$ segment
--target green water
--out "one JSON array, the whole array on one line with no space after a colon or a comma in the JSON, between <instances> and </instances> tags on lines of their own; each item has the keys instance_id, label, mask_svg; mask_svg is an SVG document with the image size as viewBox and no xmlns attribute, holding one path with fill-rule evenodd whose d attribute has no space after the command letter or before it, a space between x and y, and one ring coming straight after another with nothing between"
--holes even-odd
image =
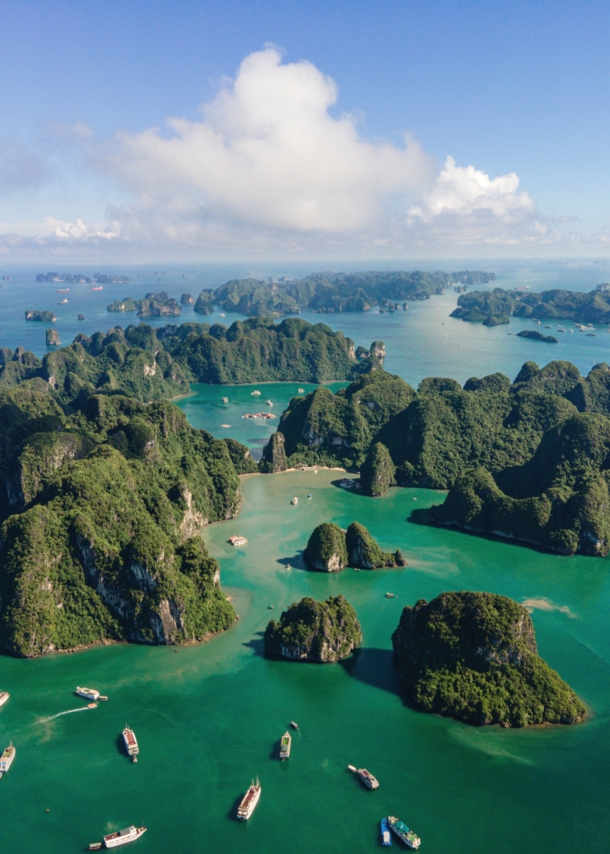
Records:
<instances>
[{"instance_id":1,"label":"green water","mask_svg":"<svg viewBox=\"0 0 610 854\"><path fill-rule=\"evenodd\" d=\"M324 471L243 478L244 504L238 519L209 527L204 534L212 553L221 561L223 583L241 617L234 629L206 644L178 649L116 646L28 661L0 658L0 686L13 696L0 711L0 743L15 743L18 757L0 785L4 829L2 851L54 854L78 851L107 832L130 823L145 824L149 831L129 851L160 854L306 852L369 852L379 848L378 821L385 814L399 815L422 837L422 852L466 854L576 852L600 854L609 850L610 638L607 628L610 594L608 561L543 555L528 549L422 526L407 520L413 510L438 501L438 493L393 489L380 501L350 494L331 485L340 473ZM392 664L390 638L403 606L447 589L486 589L561 610L537 610L533 613L541 653L592 707L585 725L520 731L473 727L410 710L402 701ZM320 665L268 660L262 654L261 635L270 617L305 594L321 599L341 591L356 608L365 634L362 649L342 664ZM300 554L314 525L330 518L344 527L355 518L366 523L385 549L402 548L410 565L403 569L328 575L304 571ZM263 786L261 802L249 823L233 820L236 802L257 773ZM77 683L97 687L111 698L94 709L43 721L56 713L86 705L72 694ZM131 764L119 747L120 734L126 723L135 729L141 749L139 763ZM377 792L366 791L346 769L348 763L367 767L381 782ZM288 763L276 760L278 742L291 720L299 722ZM225 540L236 532L248 537L248 545L234 550Z\"/></svg>"}]
</instances>

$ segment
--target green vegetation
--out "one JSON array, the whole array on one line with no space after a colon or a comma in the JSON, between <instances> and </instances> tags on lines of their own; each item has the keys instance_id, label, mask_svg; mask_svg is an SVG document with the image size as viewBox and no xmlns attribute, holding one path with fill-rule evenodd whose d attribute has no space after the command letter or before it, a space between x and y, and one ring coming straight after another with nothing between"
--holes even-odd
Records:
<instances>
[{"instance_id":1,"label":"green vegetation","mask_svg":"<svg viewBox=\"0 0 610 854\"><path fill-rule=\"evenodd\" d=\"M386 446L380 442L376 442L369 451L361 467L360 478L360 484L366 495L377 497L384 495L395 482L396 469Z\"/></svg>"},{"instance_id":2,"label":"green vegetation","mask_svg":"<svg viewBox=\"0 0 610 854\"><path fill-rule=\"evenodd\" d=\"M518 333L517 332L517 337L521 337L529 339L534 340L540 341L548 343L558 343L558 339L555 337L550 335L546 335L536 330L524 330Z\"/></svg>"},{"instance_id":3,"label":"green vegetation","mask_svg":"<svg viewBox=\"0 0 610 854\"><path fill-rule=\"evenodd\" d=\"M346 534L346 542L349 565L357 568L368 569L391 568L405 566L406 562L399 550L392 553L383 552L366 527L358 522L352 522L348 527Z\"/></svg>"},{"instance_id":4,"label":"green vegetation","mask_svg":"<svg viewBox=\"0 0 610 854\"><path fill-rule=\"evenodd\" d=\"M52 311L44 310L45 311L33 310L25 310L25 320L28 321L39 322L43 322L47 323L56 321L56 317Z\"/></svg>"},{"instance_id":5,"label":"green vegetation","mask_svg":"<svg viewBox=\"0 0 610 854\"><path fill-rule=\"evenodd\" d=\"M0 391L0 416L4 428L0 440L0 515L3 549L0 556L0 646L18 655L29 656L109 639L157 643L186 642L229 627L236 617L220 588L218 564L208 555L198 535L206 523L234 517L241 503L237 470L251 470L246 447L215 439L204 431L191 429L180 409L164 401L147 406L121 395L91 394L69 408L60 406L49 385L38 378L22 383L18 388Z\"/></svg>"},{"instance_id":6,"label":"green vegetation","mask_svg":"<svg viewBox=\"0 0 610 854\"><path fill-rule=\"evenodd\" d=\"M326 388L292 400L263 455L262 470L280 469L302 463L360 468L362 484L368 494L380 494L394 481L400 486L451 490L444 503L429 510L428 522L496 536L500 535L565 554L607 555L610 551L610 527L607 522L610 461L606 436L610 421L610 367L597 364L585 379L571 363L556 361L541 369L532 362L525 363L514 383L501 374L469 379L462 388L454 379L428 378L421 383L417 393L400 379L376 370L334 395ZM282 456L273 450L280 443Z\"/></svg>"},{"instance_id":7,"label":"green vegetation","mask_svg":"<svg viewBox=\"0 0 610 854\"><path fill-rule=\"evenodd\" d=\"M458 299L458 306L450 316L473 322L481 322L487 325L494 325L498 322L508 323L511 315L519 317L530 317L536 320L556 320L567 319L577 323L610 324L610 285L604 284L587 293L556 289L535 293L527 291L496 288L491 291L475 291L463 294Z\"/></svg>"},{"instance_id":8,"label":"green vegetation","mask_svg":"<svg viewBox=\"0 0 610 854\"><path fill-rule=\"evenodd\" d=\"M526 609L509 598L488 593L453 592L441 594L430 602L419 600L414 607L405 606L399 625L392 638L399 674L413 703L422 710L442 714L480 725L497 723L515 727L546 723L573 724L585 715L585 706L568 685L538 655L533 624Z\"/></svg>"},{"instance_id":9,"label":"green vegetation","mask_svg":"<svg viewBox=\"0 0 610 854\"><path fill-rule=\"evenodd\" d=\"M378 345L372 353L357 359L352 341L323 324L312 325L299 319L288 319L277 325L268 319L252 318L246 322L237 321L227 328L219 324L213 325L190 323L155 329L143 323L111 329L107 334L77 335L72 345L47 353L41 361L21 348L14 352L6 350L0 362L0 389L14 387L25 381L39 379L48 384L55 398L63 405L76 405L86 396L99 393L113 394L121 393L144 402L168 398L189 392L190 382L213 383L238 383L272 381L319 382L340 379L351 379L381 366L382 350Z\"/></svg>"},{"instance_id":10,"label":"green vegetation","mask_svg":"<svg viewBox=\"0 0 610 854\"><path fill-rule=\"evenodd\" d=\"M177 316L181 314L181 305L174 299L172 298L164 291L156 293L147 293L144 299L140 300L135 300L130 297L128 297L123 300L116 300L106 308L110 312L128 312L137 311L138 315L142 317L163 316Z\"/></svg>"},{"instance_id":11,"label":"green vegetation","mask_svg":"<svg viewBox=\"0 0 610 854\"><path fill-rule=\"evenodd\" d=\"M328 272L313 274L299 280L283 278L264 282L253 278L232 280L213 290L205 290L200 295L194 309L196 313L209 314L214 303L227 312L236 312L252 316L277 316L295 314L304 309L325 313L365 311L376 305L393 312L406 301L428 299L431 295L443 293L444 288L454 283L482 284L495 280L494 273L462 271L449 274L440 272L373 272L348 274Z\"/></svg>"},{"instance_id":12,"label":"green vegetation","mask_svg":"<svg viewBox=\"0 0 610 854\"><path fill-rule=\"evenodd\" d=\"M356 612L342 595L320 602L308 597L290 606L287 611L283 612L279 621L271 620L266 629L264 639L265 648L270 653L292 659L322 662L335 662L346 657L362 640L362 635Z\"/></svg>"},{"instance_id":13,"label":"green vegetation","mask_svg":"<svg viewBox=\"0 0 610 854\"><path fill-rule=\"evenodd\" d=\"M61 274L57 272L49 272L46 274L37 274L36 281L41 282L45 281L49 282L70 284L77 283L120 284L129 282L129 278L125 276L112 276L105 274L97 274L92 277L81 274Z\"/></svg>"},{"instance_id":14,"label":"green vegetation","mask_svg":"<svg viewBox=\"0 0 610 854\"><path fill-rule=\"evenodd\" d=\"M343 570L348 562L348 555L345 534L340 527L332 523L322 523L313 530L303 555L305 561L309 566L322 571L330 572Z\"/></svg>"}]
</instances>

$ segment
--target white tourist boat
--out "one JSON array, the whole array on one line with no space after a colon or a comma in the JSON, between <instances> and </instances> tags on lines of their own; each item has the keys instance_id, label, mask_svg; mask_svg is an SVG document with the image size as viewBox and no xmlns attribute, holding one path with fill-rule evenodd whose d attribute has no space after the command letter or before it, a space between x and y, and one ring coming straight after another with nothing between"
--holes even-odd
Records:
<instances>
[{"instance_id":1,"label":"white tourist boat","mask_svg":"<svg viewBox=\"0 0 610 854\"><path fill-rule=\"evenodd\" d=\"M126 750L128 754L132 759L133 762L137 762L137 756L139 752L139 746L134 731L127 726L126 726L122 734Z\"/></svg>"},{"instance_id":2,"label":"white tourist boat","mask_svg":"<svg viewBox=\"0 0 610 854\"><path fill-rule=\"evenodd\" d=\"M114 848L130 843L138 839L146 832L147 828L145 827L136 828L134 825L107 835L103 837L103 842L93 843L89 845L89 850L98 850L103 847L107 849Z\"/></svg>"},{"instance_id":3,"label":"white tourist boat","mask_svg":"<svg viewBox=\"0 0 610 854\"><path fill-rule=\"evenodd\" d=\"M262 787L257 776L256 783L252 781L251 785L239 804L237 811L237 818L240 820L248 820L253 813L260 799Z\"/></svg>"},{"instance_id":4,"label":"white tourist boat","mask_svg":"<svg viewBox=\"0 0 610 854\"><path fill-rule=\"evenodd\" d=\"M0 693L0 707L4 705L8 700L10 696L9 692L3 691L1 692Z\"/></svg>"},{"instance_id":5,"label":"white tourist boat","mask_svg":"<svg viewBox=\"0 0 610 854\"><path fill-rule=\"evenodd\" d=\"M16 753L16 748L12 744L12 742L10 742L9 746L5 749L0 757L0 777L9 770L15 757Z\"/></svg>"},{"instance_id":6,"label":"white tourist boat","mask_svg":"<svg viewBox=\"0 0 610 854\"><path fill-rule=\"evenodd\" d=\"M96 702L101 701L105 701L109 698L100 694L100 692L95 689L84 687L77 686L76 690L76 694L81 697Z\"/></svg>"}]
</instances>

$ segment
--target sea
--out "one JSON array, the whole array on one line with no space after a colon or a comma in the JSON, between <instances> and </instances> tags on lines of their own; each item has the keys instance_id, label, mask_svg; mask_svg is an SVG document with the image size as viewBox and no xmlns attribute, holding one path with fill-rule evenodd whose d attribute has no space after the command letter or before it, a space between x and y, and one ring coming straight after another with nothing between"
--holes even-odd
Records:
<instances>
[{"instance_id":1,"label":"sea","mask_svg":"<svg viewBox=\"0 0 610 854\"><path fill-rule=\"evenodd\" d=\"M119 644L28 660L0 656L0 688L12 694L0 711L0 749L12 741L18 751L12 767L0 782L0 803L4 817L3 851L9 854L63 854L81 851L107 833L132 824L149 828L130 850L153 854L311 854L371 852L380 849L379 820L390 813L404 820L421 838L421 851L433 854L606 854L610 849L610 631L610 576L608 559L548 555L522 546L424 526L413 512L444 500L443 492L392 488L382 499L371 499L340 488L341 471L322 470L242 477L243 505L237 519L207 527L203 535L211 554L220 561L223 587L240 617L234 628L204 644L181 647L153 647ZM406 703L392 662L391 639L403 607L448 590L484 590L509 596L531 609L540 653L582 697L588 708L587 721L578 725L511 730L473 726L416 711ZM595 336L555 332L557 345L517 338L513 333L535 325L523 319L491 329L448 318L458 296L449 288L444 294L392 314L301 315L343 331L359 345L382 339L387 348L386 368L415 386L426 376L451 376L461 381L500 370L513 379L524 361L570 360L584 373L610 357L610 334L598 327ZM55 310L63 344L81 330L88 334L138 320L132 315L107 314L106 305L116 299L165 288L172 297L243 276L298 276L324 269L319 265L269 265L263 268L226 264L186 268L95 268L95 272L129 275L130 285L70 286L69 304L58 306L57 284L34 282L37 270L0 268L0 274L11 275L0 291L0 346L44 352L44 324L23 321L25 309ZM363 645L342 663L330 665L272 660L264 656L262 637L268 621L305 595L321 600L340 593L356 608L363 630ZM198 385L179 403L194 426L240 439L257 455L278 421L242 418L247 412L268 411L278 416L291 397L314 386L272 383L230 387ZM314 527L325 520L345 527L354 520L364 523L386 551L401 548L409 564L401 569L323 574L306 571L301 554ZM396 269L489 269L498 275L492 286L588 290L610 278L608 266L591 262L486 262L394 263ZM257 775L263 788L260 803L249 823L235 821L236 804ZM121 731L128 723L141 744L138 764L131 763L121 749ZM77 685L93 686L110 698L93 710L73 694ZM369 769L381 782L378 791L368 791L347 769L348 763ZM292 721L297 722L290 760L278 761L279 740ZM247 545L234 549L226 540L235 533L247 537ZM363 265L332 262L326 269L359 270ZM229 324L237 317L217 311L211 320Z\"/></svg>"}]
</instances>

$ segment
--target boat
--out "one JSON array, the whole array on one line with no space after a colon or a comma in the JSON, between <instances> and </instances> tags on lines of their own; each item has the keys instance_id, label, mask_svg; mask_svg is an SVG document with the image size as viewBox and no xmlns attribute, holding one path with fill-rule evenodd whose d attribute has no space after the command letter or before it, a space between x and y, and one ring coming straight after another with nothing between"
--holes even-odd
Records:
<instances>
[{"instance_id":1,"label":"boat","mask_svg":"<svg viewBox=\"0 0 610 854\"><path fill-rule=\"evenodd\" d=\"M289 758L291 749L291 735L287 730L281 738L279 757L283 760Z\"/></svg>"},{"instance_id":2,"label":"boat","mask_svg":"<svg viewBox=\"0 0 610 854\"><path fill-rule=\"evenodd\" d=\"M302 388L298 388L298 394L302 394L304 393L304 389Z\"/></svg>"},{"instance_id":3,"label":"boat","mask_svg":"<svg viewBox=\"0 0 610 854\"><path fill-rule=\"evenodd\" d=\"M136 840L146 832L147 828L145 827L136 828L135 826L130 826L103 837L103 846L108 849L118 847L127 844Z\"/></svg>"},{"instance_id":4,"label":"boat","mask_svg":"<svg viewBox=\"0 0 610 854\"><path fill-rule=\"evenodd\" d=\"M291 720L290 724L293 729L298 730L299 728L299 726L296 722L292 721Z\"/></svg>"},{"instance_id":5,"label":"boat","mask_svg":"<svg viewBox=\"0 0 610 854\"><path fill-rule=\"evenodd\" d=\"M396 594L388 592L385 593L386 598L396 598Z\"/></svg>"},{"instance_id":6,"label":"boat","mask_svg":"<svg viewBox=\"0 0 610 854\"><path fill-rule=\"evenodd\" d=\"M379 788L379 783L375 777L365 768L356 768L352 765L348 765L348 770L352 771L352 773L356 773L362 783L369 788L373 790Z\"/></svg>"},{"instance_id":7,"label":"boat","mask_svg":"<svg viewBox=\"0 0 610 854\"><path fill-rule=\"evenodd\" d=\"M0 707L5 704L8 700L10 696L10 695L7 691L4 691L0 692Z\"/></svg>"},{"instance_id":8,"label":"boat","mask_svg":"<svg viewBox=\"0 0 610 854\"><path fill-rule=\"evenodd\" d=\"M235 547L247 544L248 540L244 537L240 535L234 535L228 539L228 542Z\"/></svg>"},{"instance_id":9,"label":"boat","mask_svg":"<svg viewBox=\"0 0 610 854\"><path fill-rule=\"evenodd\" d=\"M592 332L587 332L586 335L586 337L596 337L596 334Z\"/></svg>"},{"instance_id":10,"label":"boat","mask_svg":"<svg viewBox=\"0 0 610 854\"><path fill-rule=\"evenodd\" d=\"M68 304L68 300L69 299L65 298L58 303L58 304L62 305L64 304Z\"/></svg>"},{"instance_id":11,"label":"boat","mask_svg":"<svg viewBox=\"0 0 610 854\"><path fill-rule=\"evenodd\" d=\"M298 499L299 498L295 497L290 501L291 505L297 505L298 503Z\"/></svg>"},{"instance_id":12,"label":"boat","mask_svg":"<svg viewBox=\"0 0 610 854\"><path fill-rule=\"evenodd\" d=\"M70 292L70 288L63 288L61 289L57 289L56 293L68 293Z\"/></svg>"},{"instance_id":13,"label":"boat","mask_svg":"<svg viewBox=\"0 0 610 854\"><path fill-rule=\"evenodd\" d=\"M251 392L251 396L260 396L261 394L262 393L258 390L253 390L255 391Z\"/></svg>"},{"instance_id":14,"label":"boat","mask_svg":"<svg viewBox=\"0 0 610 854\"><path fill-rule=\"evenodd\" d=\"M388 822L392 831L409 847L413 849L417 849L420 847L421 841L419 837L413 831L408 828L404 822L400 821L397 817L389 816L388 818Z\"/></svg>"},{"instance_id":15,"label":"boat","mask_svg":"<svg viewBox=\"0 0 610 854\"><path fill-rule=\"evenodd\" d=\"M261 785L257 776L255 784L252 780L251 785L239 804L237 811L237 818L244 821L249 819L252 815L257 805L261 795Z\"/></svg>"},{"instance_id":16,"label":"boat","mask_svg":"<svg viewBox=\"0 0 610 854\"><path fill-rule=\"evenodd\" d=\"M390 826L388 820L384 817L381 821L380 826L381 838L381 842L382 846L387 847L392 845L392 840L390 830Z\"/></svg>"},{"instance_id":17,"label":"boat","mask_svg":"<svg viewBox=\"0 0 610 854\"><path fill-rule=\"evenodd\" d=\"M103 287L101 286L97 286L92 288L92 291L102 291L103 289Z\"/></svg>"},{"instance_id":18,"label":"boat","mask_svg":"<svg viewBox=\"0 0 610 854\"><path fill-rule=\"evenodd\" d=\"M223 397L222 400L223 403L228 403L229 401L228 397Z\"/></svg>"},{"instance_id":19,"label":"boat","mask_svg":"<svg viewBox=\"0 0 610 854\"><path fill-rule=\"evenodd\" d=\"M10 742L9 746L5 749L0 757L0 777L9 770L14 759L16 754L16 748L12 744L12 742Z\"/></svg>"},{"instance_id":20,"label":"boat","mask_svg":"<svg viewBox=\"0 0 610 854\"><path fill-rule=\"evenodd\" d=\"M266 402L267 405L272 407L274 405L273 403L269 398Z\"/></svg>"},{"instance_id":21,"label":"boat","mask_svg":"<svg viewBox=\"0 0 610 854\"><path fill-rule=\"evenodd\" d=\"M137 762L137 754L140 752L135 734L126 724L126 726L122 734L125 745L128 755L131 757L133 762Z\"/></svg>"},{"instance_id":22,"label":"boat","mask_svg":"<svg viewBox=\"0 0 610 854\"><path fill-rule=\"evenodd\" d=\"M83 697L83 698L97 702L101 699L100 692L95 689L91 689L86 687L77 687L76 692L77 696Z\"/></svg>"},{"instance_id":23,"label":"boat","mask_svg":"<svg viewBox=\"0 0 610 854\"><path fill-rule=\"evenodd\" d=\"M312 494L308 494L307 498L310 499L312 499Z\"/></svg>"}]
</instances>

